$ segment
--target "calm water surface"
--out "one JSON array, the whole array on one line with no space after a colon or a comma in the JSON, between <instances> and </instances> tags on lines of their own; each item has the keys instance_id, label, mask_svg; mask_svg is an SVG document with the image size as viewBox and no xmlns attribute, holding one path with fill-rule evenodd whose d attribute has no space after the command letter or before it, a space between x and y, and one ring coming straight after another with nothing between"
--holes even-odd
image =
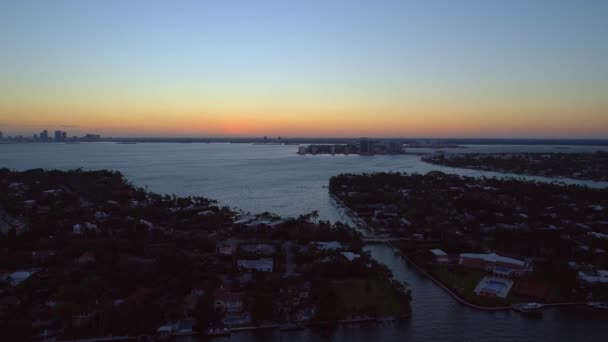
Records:
<instances>
[{"instance_id":1,"label":"calm water surface","mask_svg":"<svg viewBox=\"0 0 608 342\"><path fill-rule=\"evenodd\" d=\"M154 192L182 195L201 195L217 200L222 204L254 213L268 211L285 216L296 216L318 209L321 218L335 221L344 219L334 206L325 187L330 177L344 172L355 173L382 171L399 171L425 173L436 170L471 176L505 176L499 173L443 167L422 162L418 156L410 155L397 156L319 155L296 155L297 146L291 145L216 144L144 143L130 145L110 143L53 144L0 144L0 166L20 170L32 168L83 169L110 169L122 171L135 185L146 186ZM472 145L461 149L445 149L449 152L503 152L514 151L569 152L608 150L608 146L565 146ZM561 180L566 182L608 187L608 183L585 181ZM542 177L524 177L531 179L551 181ZM427 152L431 149L412 149L412 151Z\"/></svg>"},{"instance_id":2,"label":"calm water surface","mask_svg":"<svg viewBox=\"0 0 608 342\"><path fill-rule=\"evenodd\" d=\"M497 173L449 168L423 163L418 156L300 156L296 154L297 146L236 144L202 144L152 143L129 145L109 143L85 143L81 144L0 144L0 167L22 170L40 167L62 169L112 169L121 171L135 184L156 192L183 195L200 195L218 200L223 205L227 205L255 213L269 211L285 216L295 216L317 209L322 218L334 221L345 219L334 206L325 188L331 176L346 172L355 173L382 171L397 171L424 173L435 170L470 176L506 176ZM412 268L384 244L365 247L375 259L391 268L396 278L410 283L413 295L412 318L403 322L386 323L381 325L363 325L343 326L331 331L315 330L281 333L277 331L235 334L229 339L239 341L401 341L405 340L414 341L570 341L578 339L589 341L608 341L608 315L584 307L546 310L542 319L529 319L512 312L482 312L461 305L427 278ZM475 145L460 149L449 149L448 152L592 152L598 150L608 150L607 146L567 146ZM560 180L569 183L584 184L595 187L608 187L608 183ZM524 177L529 179L552 181L542 177ZM415 149L421 152L433 151L426 149Z\"/></svg>"}]
</instances>

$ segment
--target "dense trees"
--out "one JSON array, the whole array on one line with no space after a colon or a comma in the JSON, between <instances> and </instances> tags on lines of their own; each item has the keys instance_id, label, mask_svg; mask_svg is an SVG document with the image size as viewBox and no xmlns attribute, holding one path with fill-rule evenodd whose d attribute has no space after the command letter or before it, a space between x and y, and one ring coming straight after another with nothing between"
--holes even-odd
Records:
<instances>
[{"instance_id":1,"label":"dense trees","mask_svg":"<svg viewBox=\"0 0 608 342\"><path fill-rule=\"evenodd\" d=\"M436 164L455 167L535 175L554 177L563 177L589 180L608 181L608 152L598 151L594 153L503 153L489 154L469 153L444 155L440 154L423 158L424 161Z\"/></svg>"}]
</instances>

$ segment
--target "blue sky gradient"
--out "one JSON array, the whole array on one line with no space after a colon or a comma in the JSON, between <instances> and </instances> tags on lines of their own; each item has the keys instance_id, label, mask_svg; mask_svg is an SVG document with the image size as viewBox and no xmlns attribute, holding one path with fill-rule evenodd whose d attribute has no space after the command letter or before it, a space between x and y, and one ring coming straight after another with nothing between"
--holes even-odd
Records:
<instances>
[{"instance_id":1,"label":"blue sky gradient","mask_svg":"<svg viewBox=\"0 0 608 342\"><path fill-rule=\"evenodd\" d=\"M338 135L369 133L383 135L382 126L365 132L365 116L384 119L393 126L402 123L405 128L386 130L388 135L491 136L561 137L568 134L568 127L576 129L573 137L608 137L608 117L608 1L175 1L5 1L0 2L0 129L26 132L37 129L39 125L62 123L119 134L216 135L262 133L260 126L267 126L270 133L298 135L332 135L332 130L315 132L313 122L303 122L302 115L354 117L358 124L350 130L334 132ZM140 132L105 123L115 120L118 112L127 119L125 127L137 127L136 121L147 120L151 125ZM453 123L453 132L444 127L435 131L424 115ZM244 122L242 129L233 132L221 130L222 122ZM167 116L180 123L163 132ZM505 115L513 115L513 127L505 129ZM542 127L541 123L556 120L556 126ZM209 126L209 130L179 128L183 127Z\"/></svg>"}]
</instances>

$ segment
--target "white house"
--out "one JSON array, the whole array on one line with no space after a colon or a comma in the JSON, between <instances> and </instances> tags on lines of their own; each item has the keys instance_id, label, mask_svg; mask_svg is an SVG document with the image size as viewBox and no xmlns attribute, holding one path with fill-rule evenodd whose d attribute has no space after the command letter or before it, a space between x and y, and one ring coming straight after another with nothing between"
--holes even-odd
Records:
<instances>
[{"instance_id":1,"label":"white house","mask_svg":"<svg viewBox=\"0 0 608 342\"><path fill-rule=\"evenodd\" d=\"M11 285L12 286L16 286L27 279L39 270L21 270L5 275L4 274L3 280L8 281Z\"/></svg>"},{"instance_id":2,"label":"white house","mask_svg":"<svg viewBox=\"0 0 608 342\"><path fill-rule=\"evenodd\" d=\"M449 263L449 258L448 254L444 251L440 249L433 249L429 252L433 255L435 263L442 264Z\"/></svg>"},{"instance_id":3,"label":"white house","mask_svg":"<svg viewBox=\"0 0 608 342\"><path fill-rule=\"evenodd\" d=\"M459 263L465 267L481 269L495 274L499 276L521 276L526 273L531 271L530 265L525 261L503 256L493 253L485 254L464 253L460 254Z\"/></svg>"},{"instance_id":4,"label":"white house","mask_svg":"<svg viewBox=\"0 0 608 342\"><path fill-rule=\"evenodd\" d=\"M261 272L272 272L273 268L273 258L263 258L261 259L245 259L237 260L237 264L239 268L249 270L253 270Z\"/></svg>"},{"instance_id":5,"label":"white house","mask_svg":"<svg viewBox=\"0 0 608 342\"><path fill-rule=\"evenodd\" d=\"M313 242L313 245L320 249L325 250L337 250L341 248L342 248L342 244L340 242L336 241L331 241L329 242Z\"/></svg>"},{"instance_id":6,"label":"white house","mask_svg":"<svg viewBox=\"0 0 608 342\"><path fill-rule=\"evenodd\" d=\"M341 254L347 259L352 262L354 260L360 257L360 255L356 253L350 252L342 252Z\"/></svg>"}]
</instances>

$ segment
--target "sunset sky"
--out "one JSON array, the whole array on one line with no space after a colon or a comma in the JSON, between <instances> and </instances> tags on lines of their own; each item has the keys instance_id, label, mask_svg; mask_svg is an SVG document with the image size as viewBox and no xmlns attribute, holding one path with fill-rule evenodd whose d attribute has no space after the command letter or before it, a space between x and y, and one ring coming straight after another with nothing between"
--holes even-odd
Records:
<instances>
[{"instance_id":1,"label":"sunset sky","mask_svg":"<svg viewBox=\"0 0 608 342\"><path fill-rule=\"evenodd\" d=\"M228 1L21 1L1 0L0 5L0 130L6 134L34 134L45 128L67 130L69 134L99 133L105 136L326 136L608 138L608 1L515 1L353 1Z\"/></svg>"}]
</instances>

